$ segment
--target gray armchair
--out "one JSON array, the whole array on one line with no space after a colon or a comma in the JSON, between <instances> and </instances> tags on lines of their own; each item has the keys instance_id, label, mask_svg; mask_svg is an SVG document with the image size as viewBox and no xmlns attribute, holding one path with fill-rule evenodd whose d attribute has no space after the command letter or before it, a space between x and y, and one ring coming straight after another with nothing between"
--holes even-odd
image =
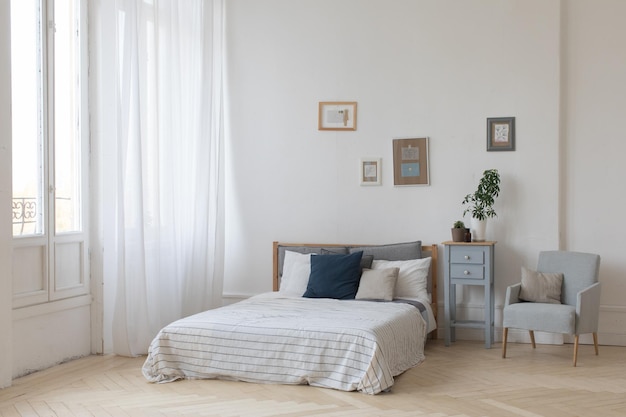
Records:
<instances>
[{"instance_id":1,"label":"gray armchair","mask_svg":"<svg viewBox=\"0 0 626 417\"><path fill-rule=\"evenodd\" d=\"M600 260L600 255L585 253L561 251L548 251L539 253L537 271L548 273L563 273L563 280L561 290L561 304L554 304L530 302L524 302L519 299L521 283L513 285L507 288L503 313L503 336L502 357L506 358L506 347L509 328L523 329L529 331L532 347L535 348L534 331L569 334L575 336L573 363L576 367L578 350L579 334L593 333L595 353L598 356L598 347L597 334L600 299L600 284L598 280Z\"/></svg>"}]
</instances>

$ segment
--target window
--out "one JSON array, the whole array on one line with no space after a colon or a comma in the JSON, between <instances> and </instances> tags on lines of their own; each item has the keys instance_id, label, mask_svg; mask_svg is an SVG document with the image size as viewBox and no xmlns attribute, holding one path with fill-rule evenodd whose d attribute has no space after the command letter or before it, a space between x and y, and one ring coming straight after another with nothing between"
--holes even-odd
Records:
<instances>
[{"instance_id":1,"label":"window","mask_svg":"<svg viewBox=\"0 0 626 417\"><path fill-rule=\"evenodd\" d=\"M11 0L11 51L13 151L13 208L14 264L14 306L19 307L87 293L87 241L85 204L87 193L87 137L83 112L86 107L84 51L82 8L83 0Z\"/></svg>"}]
</instances>

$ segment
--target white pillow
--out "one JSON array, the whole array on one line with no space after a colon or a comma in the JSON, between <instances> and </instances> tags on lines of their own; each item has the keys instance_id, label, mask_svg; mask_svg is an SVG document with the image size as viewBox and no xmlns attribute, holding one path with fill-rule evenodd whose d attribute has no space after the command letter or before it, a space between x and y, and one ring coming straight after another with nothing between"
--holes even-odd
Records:
<instances>
[{"instance_id":1,"label":"white pillow","mask_svg":"<svg viewBox=\"0 0 626 417\"><path fill-rule=\"evenodd\" d=\"M428 290L427 284L428 274L431 262L431 257L428 257L419 259L400 261L374 260L372 264L372 270L383 269L396 267L399 268L399 275L395 285L394 298L408 298L419 299L430 303L431 299Z\"/></svg>"},{"instance_id":2,"label":"white pillow","mask_svg":"<svg viewBox=\"0 0 626 417\"><path fill-rule=\"evenodd\" d=\"M306 291L311 269L310 262L310 258L311 254L303 254L296 252L286 250L285 253L283 265L283 272L280 284L279 292L283 294L301 297Z\"/></svg>"},{"instance_id":3,"label":"white pillow","mask_svg":"<svg viewBox=\"0 0 626 417\"><path fill-rule=\"evenodd\" d=\"M357 293L356 294L355 299L362 299L379 300L392 301L394 294L394 290L399 272L399 268L390 268L386 269L375 270L371 269L363 269Z\"/></svg>"}]
</instances>

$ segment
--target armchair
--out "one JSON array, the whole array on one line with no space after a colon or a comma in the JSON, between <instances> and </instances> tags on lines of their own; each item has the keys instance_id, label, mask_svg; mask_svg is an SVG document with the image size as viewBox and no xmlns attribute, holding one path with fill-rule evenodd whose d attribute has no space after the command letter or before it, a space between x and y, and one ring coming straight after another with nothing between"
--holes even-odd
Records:
<instances>
[{"instance_id":1,"label":"armchair","mask_svg":"<svg viewBox=\"0 0 626 417\"><path fill-rule=\"evenodd\" d=\"M506 358L506 352L508 329L512 328L528 330L533 348L535 347L534 331L569 334L575 336L573 360L573 367L577 364L578 347L580 334L593 333L595 354L598 355L598 347L597 334L600 299L600 284L598 280L600 260L600 255L578 252L556 251L546 251L539 254L537 272L550 273L563 273L563 279L561 289L561 304L553 304L538 302L526 302L519 299L522 284L518 283L507 288L503 313L503 336L502 357Z\"/></svg>"}]
</instances>

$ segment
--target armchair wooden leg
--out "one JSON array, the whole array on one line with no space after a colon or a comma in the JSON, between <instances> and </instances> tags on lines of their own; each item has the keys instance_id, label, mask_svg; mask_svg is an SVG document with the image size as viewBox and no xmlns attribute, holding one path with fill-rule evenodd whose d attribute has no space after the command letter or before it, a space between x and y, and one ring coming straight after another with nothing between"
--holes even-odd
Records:
<instances>
[{"instance_id":1,"label":"armchair wooden leg","mask_svg":"<svg viewBox=\"0 0 626 417\"><path fill-rule=\"evenodd\" d=\"M598 341L597 334L595 331L593 334L593 337L595 352L596 357L599 353L598 346Z\"/></svg>"},{"instance_id":2,"label":"armchair wooden leg","mask_svg":"<svg viewBox=\"0 0 626 417\"><path fill-rule=\"evenodd\" d=\"M502 358L505 358L506 356L506 349L508 332L508 328L504 328L503 331L503 337L502 354Z\"/></svg>"},{"instance_id":3,"label":"armchair wooden leg","mask_svg":"<svg viewBox=\"0 0 626 417\"><path fill-rule=\"evenodd\" d=\"M534 332L533 330L529 330L529 332L531 343L533 348L536 348L535 338L534 336Z\"/></svg>"},{"instance_id":4,"label":"armchair wooden leg","mask_svg":"<svg viewBox=\"0 0 626 417\"><path fill-rule=\"evenodd\" d=\"M575 335L574 350L573 362L573 366L576 367L577 361L577 357L579 341L579 335Z\"/></svg>"}]
</instances>

